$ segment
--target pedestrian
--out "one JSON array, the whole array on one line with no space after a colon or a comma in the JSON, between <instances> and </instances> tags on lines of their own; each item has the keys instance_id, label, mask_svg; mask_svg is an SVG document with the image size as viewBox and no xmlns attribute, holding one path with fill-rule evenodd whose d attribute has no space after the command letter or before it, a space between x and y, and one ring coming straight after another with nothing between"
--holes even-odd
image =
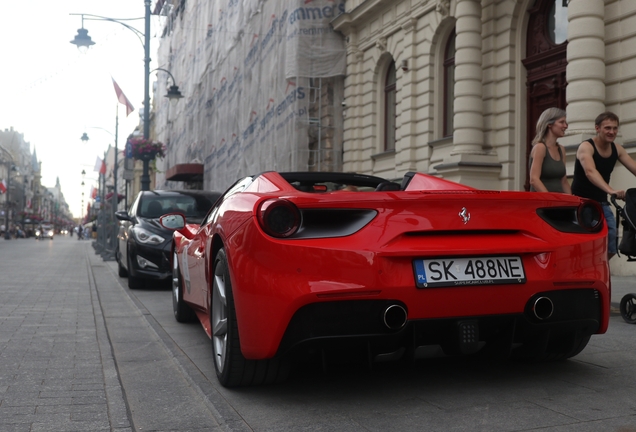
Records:
<instances>
[{"instance_id":1,"label":"pedestrian","mask_svg":"<svg viewBox=\"0 0 636 432\"><path fill-rule=\"evenodd\" d=\"M626 190L617 190L610 186L610 177L617 161L621 162L632 174L636 176L636 163L621 145L614 142L618 132L619 120L617 115L609 111L600 114L595 121L596 136L580 143L576 156L572 189L574 195L594 200L600 203L603 209L608 228L608 259L614 256L617 252L617 230L615 217L608 201L608 194L615 195L619 199L624 199Z\"/></svg>"},{"instance_id":2,"label":"pedestrian","mask_svg":"<svg viewBox=\"0 0 636 432\"><path fill-rule=\"evenodd\" d=\"M547 192L557 192L571 194L572 190L566 174L565 157L565 149L557 142L558 138L563 137L568 126L566 119L566 112L558 108L547 108L540 116L536 125L536 135L532 142L532 148L529 163L530 191Z\"/></svg>"}]
</instances>

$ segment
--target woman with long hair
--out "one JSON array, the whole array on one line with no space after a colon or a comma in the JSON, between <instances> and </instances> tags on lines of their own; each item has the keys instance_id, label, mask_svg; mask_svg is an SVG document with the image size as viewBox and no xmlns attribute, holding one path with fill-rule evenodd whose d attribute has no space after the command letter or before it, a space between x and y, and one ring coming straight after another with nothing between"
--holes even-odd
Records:
<instances>
[{"instance_id":1,"label":"woman with long hair","mask_svg":"<svg viewBox=\"0 0 636 432\"><path fill-rule=\"evenodd\" d=\"M532 147L529 164L530 176L530 190L541 192L558 192L572 194L570 183L567 181L565 162L565 150L562 145L557 143L557 139L563 137L568 126L566 119L566 112L558 108L548 108L542 113L537 122L536 129L536 135L532 142Z\"/></svg>"}]
</instances>

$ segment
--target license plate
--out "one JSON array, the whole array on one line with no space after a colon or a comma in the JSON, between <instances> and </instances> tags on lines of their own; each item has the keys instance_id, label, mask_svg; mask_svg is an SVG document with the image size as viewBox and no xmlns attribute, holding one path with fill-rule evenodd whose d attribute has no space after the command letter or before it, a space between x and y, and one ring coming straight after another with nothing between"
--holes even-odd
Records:
<instances>
[{"instance_id":1,"label":"license plate","mask_svg":"<svg viewBox=\"0 0 636 432\"><path fill-rule=\"evenodd\" d=\"M502 284L519 284L527 282L521 256L497 256L492 257L453 258L413 260L417 288L423 288L453 286L472 286Z\"/></svg>"}]
</instances>

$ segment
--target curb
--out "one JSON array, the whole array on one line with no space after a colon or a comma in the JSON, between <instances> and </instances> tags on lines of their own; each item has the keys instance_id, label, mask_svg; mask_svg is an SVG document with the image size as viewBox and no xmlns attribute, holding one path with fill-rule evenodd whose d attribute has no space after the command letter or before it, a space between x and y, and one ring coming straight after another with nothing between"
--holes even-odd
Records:
<instances>
[{"instance_id":1,"label":"curb","mask_svg":"<svg viewBox=\"0 0 636 432\"><path fill-rule=\"evenodd\" d=\"M222 429L231 432L251 432L252 430L245 421L228 402L224 397L193 363L149 312L133 292L123 287L120 283L122 289L138 309L153 331L161 341L176 365L183 372L183 377L200 396ZM105 263L109 270L118 278L115 268L116 262Z\"/></svg>"}]
</instances>

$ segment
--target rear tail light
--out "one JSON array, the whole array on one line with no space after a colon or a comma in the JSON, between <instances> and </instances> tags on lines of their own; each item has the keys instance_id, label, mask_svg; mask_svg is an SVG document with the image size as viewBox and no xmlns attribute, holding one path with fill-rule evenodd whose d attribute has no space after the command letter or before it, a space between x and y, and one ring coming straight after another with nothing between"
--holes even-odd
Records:
<instances>
[{"instance_id":1,"label":"rear tail light","mask_svg":"<svg viewBox=\"0 0 636 432\"><path fill-rule=\"evenodd\" d=\"M586 201L580 205L577 211L577 216L578 224L587 231L594 232L598 231L602 226L603 219L604 217L602 208L596 202L590 201Z\"/></svg>"},{"instance_id":2,"label":"rear tail light","mask_svg":"<svg viewBox=\"0 0 636 432\"><path fill-rule=\"evenodd\" d=\"M580 205L569 207L559 207L543 208L537 209L537 214L547 223L559 231L567 233L592 233L599 232L603 227L604 216L603 211L599 204L593 201L585 200Z\"/></svg>"},{"instance_id":3,"label":"rear tail light","mask_svg":"<svg viewBox=\"0 0 636 432\"><path fill-rule=\"evenodd\" d=\"M292 203L286 200L278 199L269 199L260 204L257 214L259 223L262 229L270 236L278 238L286 238L291 236L298 231L301 221L301 215L299 209Z\"/></svg>"}]
</instances>

